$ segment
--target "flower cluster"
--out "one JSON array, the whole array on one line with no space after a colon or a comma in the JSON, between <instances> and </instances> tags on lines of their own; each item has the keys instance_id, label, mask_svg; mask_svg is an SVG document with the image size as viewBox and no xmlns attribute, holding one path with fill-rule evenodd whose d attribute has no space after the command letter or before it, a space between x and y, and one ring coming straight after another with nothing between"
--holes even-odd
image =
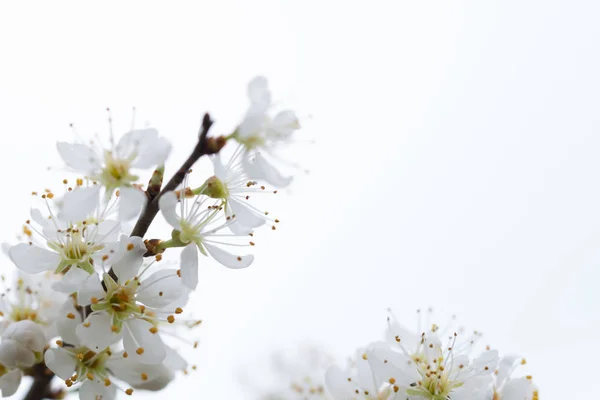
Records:
<instances>
[{"instance_id":1,"label":"flower cluster","mask_svg":"<svg viewBox=\"0 0 600 400\"><path fill-rule=\"evenodd\" d=\"M326 369L321 365L302 368L306 364L300 357L294 368L283 369L294 372L285 377L281 385L287 389L264 390L261 399L392 400L539 400L539 393L530 376L513 377L513 372L520 366L526 364L525 359L513 356L500 357L498 351L485 347L480 353L476 352L481 333L465 334L464 329L455 329L452 323L445 327L430 323L422 329L421 317L416 332L405 328L390 314L386 338L358 349L344 369L330 362ZM270 398L270 393L277 393Z\"/></svg>"},{"instance_id":2,"label":"flower cluster","mask_svg":"<svg viewBox=\"0 0 600 400\"><path fill-rule=\"evenodd\" d=\"M252 248L254 231L269 223L274 230L278 220L272 218L254 202L256 193L272 193L289 184L292 179L277 170L270 160L278 159L275 152L280 145L288 143L300 124L292 111L283 111L271 117L272 105L266 79L258 76L249 83L250 107L232 134L217 137L207 136L213 121L206 115L193 154L163 187L165 164L172 145L153 128L131 130L116 141L111 130L107 147L96 141L57 144L58 153L75 176L64 180L64 194L52 191L34 192L41 207L33 208L23 227L23 241L8 248L8 255L20 272L16 285L7 289L0 300L0 388L3 396L10 396L17 390L24 374L40 381L53 374L63 380L68 390L77 390L81 399L113 399L120 393L130 395L136 390L160 390L172 381L178 371L187 371L187 362L176 350L182 341L196 348L197 343L184 337L181 331L196 327L200 322L184 311L199 280L199 253L230 269L250 267L255 258L245 250L231 250L240 247ZM189 167L203 155L211 158L214 174L197 182ZM143 238L150 224L159 212L170 226L160 238ZM151 174L147 187L139 178L145 170ZM229 143L235 143L227 160L221 153L227 151ZM51 390L47 387L41 396L48 396Z\"/></svg>"}]
</instances>

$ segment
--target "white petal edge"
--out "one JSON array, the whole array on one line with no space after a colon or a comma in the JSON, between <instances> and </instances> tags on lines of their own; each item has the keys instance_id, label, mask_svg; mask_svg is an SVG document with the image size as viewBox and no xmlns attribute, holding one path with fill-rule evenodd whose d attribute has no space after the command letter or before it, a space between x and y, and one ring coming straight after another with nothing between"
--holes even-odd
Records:
<instances>
[{"instance_id":1,"label":"white petal edge","mask_svg":"<svg viewBox=\"0 0 600 400\"><path fill-rule=\"evenodd\" d=\"M144 192L139 189L131 187L124 187L120 189L119 200L119 220L130 220L137 216L146 205L147 201L147 198Z\"/></svg>"},{"instance_id":2,"label":"white petal edge","mask_svg":"<svg viewBox=\"0 0 600 400\"><path fill-rule=\"evenodd\" d=\"M198 282L198 251L196 246L194 243L190 243L182 250L180 258L181 270L181 277L182 281L189 289L194 290L196 289Z\"/></svg>"},{"instance_id":3,"label":"white petal edge","mask_svg":"<svg viewBox=\"0 0 600 400\"><path fill-rule=\"evenodd\" d=\"M56 253L37 246L25 243L21 243L10 248L9 253L10 258L17 267L23 271L32 274L36 274L45 271L54 271L58 266L60 262L60 256Z\"/></svg>"},{"instance_id":4,"label":"white petal edge","mask_svg":"<svg viewBox=\"0 0 600 400\"><path fill-rule=\"evenodd\" d=\"M11 396L16 393L20 385L22 376L22 371L16 369L6 373L0 377L0 390L2 393L2 397L7 397Z\"/></svg>"},{"instance_id":5,"label":"white petal edge","mask_svg":"<svg viewBox=\"0 0 600 400\"><path fill-rule=\"evenodd\" d=\"M100 197L99 198L100 188L99 184L94 186L77 188L72 191L66 193L63 198L63 204L59 215L60 219L68 220L75 222L82 221L88 218L99 205Z\"/></svg>"},{"instance_id":6,"label":"white petal edge","mask_svg":"<svg viewBox=\"0 0 600 400\"><path fill-rule=\"evenodd\" d=\"M174 229L179 230L181 229L180 224L180 218L176 212L178 202L177 195L172 191L170 191L161 196L159 200L159 207L164 218Z\"/></svg>"},{"instance_id":7,"label":"white petal edge","mask_svg":"<svg viewBox=\"0 0 600 400\"><path fill-rule=\"evenodd\" d=\"M91 173L101 168L101 161L96 153L88 146L83 144L75 143L57 142L57 149L60 156L67 165L77 171L87 173Z\"/></svg>"},{"instance_id":8,"label":"white petal edge","mask_svg":"<svg viewBox=\"0 0 600 400\"><path fill-rule=\"evenodd\" d=\"M203 245L212 257L218 262L224 266L233 269L241 269L246 268L250 266L254 260L254 255L249 255L239 256L228 252L216 246L205 243Z\"/></svg>"},{"instance_id":9,"label":"white petal edge","mask_svg":"<svg viewBox=\"0 0 600 400\"><path fill-rule=\"evenodd\" d=\"M132 360L145 364L158 364L162 363L166 356L166 351L165 346L158 332L153 329L154 325L147 321L133 318L124 322L124 329L123 345L125 349L129 354ZM139 350L141 347L142 351Z\"/></svg>"},{"instance_id":10,"label":"white petal edge","mask_svg":"<svg viewBox=\"0 0 600 400\"><path fill-rule=\"evenodd\" d=\"M58 376L64 380L69 379L73 374L76 366L76 362L74 357L70 353L65 350L61 348L52 348L47 350L44 357L46 366Z\"/></svg>"}]
</instances>

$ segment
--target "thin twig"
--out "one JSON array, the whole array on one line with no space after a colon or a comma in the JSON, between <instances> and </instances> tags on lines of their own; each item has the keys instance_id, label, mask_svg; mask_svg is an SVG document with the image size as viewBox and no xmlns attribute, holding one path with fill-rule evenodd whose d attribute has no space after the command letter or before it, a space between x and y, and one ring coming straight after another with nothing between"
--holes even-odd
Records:
<instances>
[{"instance_id":1,"label":"thin twig","mask_svg":"<svg viewBox=\"0 0 600 400\"><path fill-rule=\"evenodd\" d=\"M188 158L179 169L162 189L159 194L150 201L140 216L135 226L132 231L130 236L134 236L143 237L147 231L149 227L159 210L159 201L161 196L167 192L175 190L183 181L188 172L198 159L204 155L217 153L222 148L225 143L225 139L221 137L214 139L208 139L207 134L213 123L208 113L204 115L197 144Z\"/></svg>"},{"instance_id":2,"label":"thin twig","mask_svg":"<svg viewBox=\"0 0 600 400\"><path fill-rule=\"evenodd\" d=\"M29 390L23 399L24 400L40 400L50 398L52 398L52 394L50 384L54 376L54 374L49 370L47 368L43 362L32 367L33 371L33 382Z\"/></svg>"}]
</instances>

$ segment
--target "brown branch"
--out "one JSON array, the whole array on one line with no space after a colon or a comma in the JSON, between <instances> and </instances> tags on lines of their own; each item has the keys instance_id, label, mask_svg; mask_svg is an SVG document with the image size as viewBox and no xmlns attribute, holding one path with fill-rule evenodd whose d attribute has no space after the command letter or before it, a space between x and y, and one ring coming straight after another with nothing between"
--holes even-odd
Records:
<instances>
[{"instance_id":1,"label":"brown branch","mask_svg":"<svg viewBox=\"0 0 600 400\"><path fill-rule=\"evenodd\" d=\"M221 137L213 138L207 138L207 134L213 123L208 113L204 115L200 130L198 141L192 152L188 158L170 180L154 198L149 202L139 218L130 236L134 236L143 237L159 210L159 201L161 196L167 192L175 190L183 181L187 173L199 158L205 155L217 153L225 145L225 138Z\"/></svg>"},{"instance_id":2,"label":"brown branch","mask_svg":"<svg viewBox=\"0 0 600 400\"><path fill-rule=\"evenodd\" d=\"M51 390L50 384L54 376L54 374L42 363L34 365L32 368L33 382L28 392L22 400L39 400L56 398Z\"/></svg>"}]
</instances>

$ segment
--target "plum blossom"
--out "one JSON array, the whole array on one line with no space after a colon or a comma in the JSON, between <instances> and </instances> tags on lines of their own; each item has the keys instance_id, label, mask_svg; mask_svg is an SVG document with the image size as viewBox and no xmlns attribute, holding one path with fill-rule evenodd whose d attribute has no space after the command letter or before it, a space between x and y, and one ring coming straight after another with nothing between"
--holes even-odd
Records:
<instances>
[{"instance_id":1,"label":"plum blossom","mask_svg":"<svg viewBox=\"0 0 600 400\"><path fill-rule=\"evenodd\" d=\"M462 338L462 333L447 331L434 324L419 334L412 332L405 328L394 319L389 318L389 334L392 338L393 348L375 348L370 351L371 366L376 376L388 382L394 390L404 391L410 399L422 398L436 400L451 398L456 400L471 399L486 400L492 397L493 372L498 364L499 359L497 350L487 350L475 357L472 355L474 340L481 335L476 332L473 337Z\"/></svg>"},{"instance_id":2,"label":"plum blossom","mask_svg":"<svg viewBox=\"0 0 600 400\"><path fill-rule=\"evenodd\" d=\"M243 162L238 159L244 155L237 152L226 165L223 163L219 154L210 158L213 163L214 176L210 177L197 191L211 198L223 200L225 213L228 217L235 218L237 222L229 226L234 233L242 234L248 233L264 224L268 219L265 212L258 209L249 202L250 197L257 193L264 193L266 188L255 181L250 179L243 169Z\"/></svg>"},{"instance_id":3,"label":"plum blossom","mask_svg":"<svg viewBox=\"0 0 600 400\"><path fill-rule=\"evenodd\" d=\"M173 349L169 348L169 363L161 363L153 365L144 364L132 359L126 351L113 351L109 348L99 351L92 350L77 342L71 343L68 347L63 345L63 341L57 341L59 346L46 351L45 356L46 366L62 379L68 387L79 384L79 396L80 400L96 399L111 400L117 398L117 390L132 395L134 386L152 391L158 383L165 384L173 379L175 368L180 368L181 358ZM120 388L116 381L122 381L132 386L127 389Z\"/></svg>"},{"instance_id":4,"label":"plum blossom","mask_svg":"<svg viewBox=\"0 0 600 400\"><path fill-rule=\"evenodd\" d=\"M47 342L42 327L31 320L23 320L10 325L2 332L2 341L0 344L0 363L6 367L11 368L30 367L40 361L45 346Z\"/></svg>"},{"instance_id":5,"label":"plum blossom","mask_svg":"<svg viewBox=\"0 0 600 400\"><path fill-rule=\"evenodd\" d=\"M79 306L90 306L92 311L84 320L75 313L73 302L67 302L62 313L67 317L60 320L63 325L75 325L75 333L78 342L95 351L101 350L123 339L123 346L133 360L148 364L161 363L166 356L164 344L159 334L159 323L174 323L175 314L180 314L189 294L189 289L184 285L176 269L159 269L151 274L147 272L152 263L137 271L142 264L143 251L131 244L128 251L132 254L127 263L119 263L112 265L115 278L105 272L102 284L97 274L90 275L82 284L77 294L77 302Z\"/></svg>"},{"instance_id":6,"label":"plum blossom","mask_svg":"<svg viewBox=\"0 0 600 400\"><path fill-rule=\"evenodd\" d=\"M494 383L493 400L539 400L539 393L532 381L532 376L513 377L512 375L517 367L526 364L526 360L515 356L504 356L500 361L494 375Z\"/></svg>"},{"instance_id":7,"label":"plum blossom","mask_svg":"<svg viewBox=\"0 0 600 400\"><path fill-rule=\"evenodd\" d=\"M30 239L29 243L21 243L11 247L8 252L11 259L19 269L30 274L36 274L46 271L51 271L57 274L64 273L78 274L82 276L94 272L94 265L100 263L102 255L101 251L109 244L113 243L119 231L119 223L108 219L99 220L94 217L89 217L76 222L60 219L52 213L46 219L38 209L32 209L31 214L31 220L27 220L25 230ZM35 232L44 242L39 244L32 240ZM83 271L74 271L78 269Z\"/></svg>"},{"instance_id":8,"label":"plum blossom","mask_svg":"<svg viewBox=\"0 0 600 400\"><path fill-rule=\"evenodd\" d=\"M248 85L248 94L250 105L243 120L232 136L239 142L247 156L243 158L244 162L244 169L250 178L263 180L276 187L286 187L293 178L284 176L268 161L265 155L272 159L277 159L276 152L278 147L290 143L294 132L300 128L298 119L293 111L289 110L281 111L271 118L268 113L272 106L271 95L266 78L259 76L253 79Z\"/></svg>"},{"instance_id":9,"label":"plum blossom","mask_svg":"<svg viewBox=\"0 0 600 400\"><path fill-rule=\"evenodd\" d=\"M98 204L101 187L105 187L107 202L115 191L119 189L119 214L121 219L129 219L134 217L140 210L146 202L145 194L134 185L139 180L134 170L143 170L157 167L165 162L171 150L171 145L165 138L161 137L155 128L148 128L129 131L124 134L116 144L111 132L110 148L106 149L94 144L57 142L57 149L64 162L73 170L84 175L87 179L101 184L87 187L78 187L64 196L64 212L70 219L77 220L85 218Z\"/></svg>"},{"instance_id":10,"label":"plum blossom","mask_svg":"<svg viewBox=\"0 0 600 400\"><path fill-rule=\"evenodd\" d=\"M344 370L337 365L333 365L328 368L325 375L325 381L327 390L334 400L375 400L402 399L403 391L389 382L387 378L377 375L370 358L370 355L374 349L387 349L388 347L385 343L379 342L374 342L363 348L357 350L355 356Z\"/></svg>"},{"instance_id":11,"label":"plum blossom","mask_svg":"<svg viewBox=\"0 0 600 400\"><path fill-rule=\"evenodd\" d=\"M58 292L52 289L52 285L59 281L60 277L49 272L37 275L30 275L20 272L14 286L8 288L0 296L0 315L3 319L0 323L0 333L12 324L25 320L29 320L38 324L44 332L46 338L49 339L56 336L56 326L55 321L66 295Z\"/></svg>"},{"instance_id":12,"label":"plum blossom","mask_svg":"<svg viewBox=\"0 0 600 400\"><path fill-rule=\"evenodd\" d=\"M223 249L218 245L236 246L235 243L222 242L223 239L241 237L242 235L220 233L221 230L237 222L235 218L222 218L222 205L205 206L207 197L200 194L194 197L193 205L188 205L188 197L184 194L179 201L176 192L168 192L161 196L159 203L161 211L165 219L174 229L170 245L180 247L185 246L181 253L181 277L184 283L191 289L195 289L198 282L198 261L197 250L206 256L210 255L219 263L229 268L238 269L248 267L254 260L253 255L235 255Z\"/></svg>"}]
</instances>

